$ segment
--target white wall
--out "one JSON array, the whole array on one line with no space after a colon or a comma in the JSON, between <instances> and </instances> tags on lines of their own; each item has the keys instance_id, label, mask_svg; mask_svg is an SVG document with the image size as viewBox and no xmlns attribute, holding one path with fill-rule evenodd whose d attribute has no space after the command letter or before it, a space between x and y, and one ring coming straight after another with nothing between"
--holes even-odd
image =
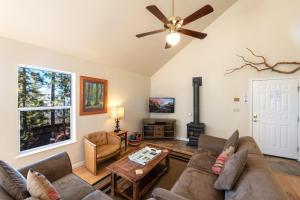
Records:
<instances>
[{"instance_id":1,"label":"white wall","mask_svg":"<svg viewBox=\"0 0 300 200\"><path fill-rule=\"evenodd\" d=\"M247 68L224 77L225 70L232 67L240 66L242 63L236 54L242 54L249 58L252 58L246 50L247 47L252 49L258 54L264 55L270 63L281 61L296 61L300 62L300 14L299 10L300 6L300 0L294 0L285 1L279 0L240 0L230 8L203 32L208 33L208 37L203 40L194 40L165 65L155 74L151 78L151 96L167 96L176 98L176 110L174 114L152 114L152 117L172 117L178 120L177 137L186 137L186 124L192 120L192 116L188 116L188 113L192 112L192 77L197 76L203 76L203 86L200 90L201 102L201 121L207 124L207 133L213 135L226 138L236 129L239 129L241 135L249 135L249 103L233 103L233 97L240 97L242 101L245 95L249 95L249 83L252 78L282 76L288 76L270 72L257 72L252 69ZM299 72L289 76L300 76Z\"/></svg>"},{"instance_id":2,"label":"white wall","mask_svg":"<svg viewBox=\"0 0 300 200\"><path fill-rule=\"evenodd\" d=\"M71 158L73 164L84 160L83 155L83 144L82 140L83 136L91 132L99 130L113 130L114 122L107 114L84 116L79 116L79 77L82 75L105 79L108 79L108 100L109 106L120 105L124 105L125 109L125 119L121 121L121 127L126 130L135 131L140 130L141 126L141 119L149 116L147 107L150 90L150 77L145 76L121 70L98 65L93 63L51 51L26 44L7 39L0 38L0 88L1 93L0 104L0 159L7 161L17 167L20 167L30 163L62 151L67 151ZM17 68L18 64L25 64L62 70L76 73L76 111L77 141L76 143L44 152L21 158L17 158L18 154L18 128L17 95Z\"/></svg>"}]
</instances>

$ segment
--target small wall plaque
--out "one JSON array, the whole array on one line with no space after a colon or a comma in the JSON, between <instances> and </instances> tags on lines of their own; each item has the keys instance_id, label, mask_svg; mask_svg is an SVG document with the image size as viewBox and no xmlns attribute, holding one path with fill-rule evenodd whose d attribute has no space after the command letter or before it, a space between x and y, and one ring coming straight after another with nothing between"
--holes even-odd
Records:
<instances>
[{"instance_id":1,"label":"small wall plaque","mask_svg":"<svg viewBox=\"0 0 300 200\"><path fill-rule=\"evenodd\" d=\"M240 98L238 97L234 97L234 102L239 102L240 100Z\"/></svg>"}]
</instances>

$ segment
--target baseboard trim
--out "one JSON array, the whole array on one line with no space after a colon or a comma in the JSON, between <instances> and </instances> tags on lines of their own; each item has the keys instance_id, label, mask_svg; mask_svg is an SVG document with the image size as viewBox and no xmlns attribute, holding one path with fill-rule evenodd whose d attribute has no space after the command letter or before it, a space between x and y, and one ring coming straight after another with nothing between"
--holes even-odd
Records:
<instances>
[{"instance_id":1,"label":"baseboard trim","mask_svg":"<svg viewBox=\"0 0 300 200\"><path fill-rule=\"evenodd\" d=\"M187 141L188 142L189 141L188 138L178 137L175 138L175 139L183 141Z\"/></svg>"},{"instance_id":2,"label":"baseboard trim","mask_svg":"<svg viewBox=\"0 0 300 200\"><path fill-rule=\"evenodd\" d=\"M84 165L85 163L85 161L79 161L81 162L74 163L72 166L73 169L77 168Z\"/></svg>"}]
</instances>

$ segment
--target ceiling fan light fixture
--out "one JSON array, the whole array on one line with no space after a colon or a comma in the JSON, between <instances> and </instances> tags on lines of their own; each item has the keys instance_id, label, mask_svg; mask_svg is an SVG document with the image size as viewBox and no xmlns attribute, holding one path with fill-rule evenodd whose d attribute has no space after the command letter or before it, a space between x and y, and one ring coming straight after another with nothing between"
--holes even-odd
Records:
<instances>
[{"instance_id":1,"label":"ceiling fan light fixture","mask_svg":"<svg viewBox=\"0 0 300 200\"><path fill-rule=\"evenodd\" d=\"M168 34L166 38L168 44L172 46L176 45L180 40L181 38L179 33L177 32L172 32Z\"/></svg>"}]
</instances>

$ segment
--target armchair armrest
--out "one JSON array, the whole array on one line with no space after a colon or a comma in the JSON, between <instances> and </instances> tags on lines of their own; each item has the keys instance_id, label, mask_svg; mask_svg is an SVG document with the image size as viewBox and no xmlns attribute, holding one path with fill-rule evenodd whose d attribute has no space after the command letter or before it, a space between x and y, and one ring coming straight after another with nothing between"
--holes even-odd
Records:
<instances>
[{"instance_id":1,"label":"armchair armrest","mask_svg":"<svg viewBox=\"0 0 300 200\"><path fill-rule=\"evenodd\" d=\"M201 134L198 140L198 149L201 150L207 150L212 151L218 153L218 154L222 152L225 144L227 140L225 139L212 136Z\"/></svg>"},{"instance_id":2,"label":"armchair armrest","mask_svg":"<svg viewBox=\"0 0 300 200\"><path fill-rule=\"evenodd\" d=\"M84 137L84 148L85 160L85 164L88 169L89 170L95 174L96 174L97 169L96 171L97 161L96 159L97 155L97 150L96 152L97 145L91 142L88 138Z\"/></svg>"},{"instance_id":3,"label":"armchair armrest","mask_svg":"<svg viewBox=\"0 0 300 200\"><path fill-rule=\"evenodd\" d=\"M152 193L152 197L157 200L172 200L170 199L175 200L188 200L188 199L177 194L165 189L159 188L155 188L157 189L154 189Z\"/></svg>"},{"instance_id":4,"label":"armchair armrest","mask_svg":"<svg viewBox=\"0 0 300 200\"><path fill-rule=\"evenodd\" d=\"M108 134L107 132L107 138L108 144L112 144L119 145L121 148L121 138L114 133L113 132L109 132Z\"/></svg>"}]
</instances>

